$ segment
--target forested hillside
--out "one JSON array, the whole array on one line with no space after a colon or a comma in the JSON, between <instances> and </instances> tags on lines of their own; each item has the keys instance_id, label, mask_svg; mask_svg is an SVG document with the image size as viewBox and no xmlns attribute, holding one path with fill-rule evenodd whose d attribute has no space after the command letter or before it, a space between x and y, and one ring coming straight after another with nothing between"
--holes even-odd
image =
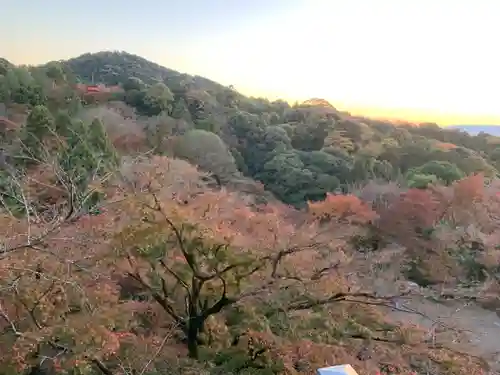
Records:
<instances>
[{"instance_id":1,"label":"forested hillside","mask_svg":"<svg viewBox=\"0 0 500 375\"><path fill-rule=\"evenodd\" d=\"M93 76L97 81L112 85L119 83L125 84L130 77L139 78L143 84L165 84L169 92L164 95L164 107L153 108L144 107L144 101L137 99L138 91L143 90L141 83L134 80L139 86L127 85L126 101L140 112L149 115L157 115L161 111L176 120L180 135L191 130L204 130L217 134L233 156L234 163L241 173L263 183L265 187L286 203L302 205L308 200L323 199L328 191L351 190L353 186L375 179L384 181L397 180L411 187L422 187L431 182L449 183L471 173L484 172L488 177L496 174L496 161L500 152L497 146L498 139L486 136L473 138L464 132L440 129L436 124L424 124L420 126L393 126L389 123L354 117L339 112L324 100L313 100L291 106L285 102L272 102L258 98L247 98L232 90L200 77L193 77L161 67L137 56L107 52L79 57L68 61L68 65L84 82ZM197 132L189 137L197 147L209 134ZM192 163L198 164L199 160L193 155Z\"/></svg>"},{"instance_id":2,"label":"forested hillside","mask_svg":"<svg viewBox=\"0 0 500 375\"><path fill-rule=\"evenodd\" d=\"M179 73L125 52L99 52L41 66L16 66L0 59L0 167L0 372L5 374L34 373L53 374L312 374L321 366L350 362L360 374L483 374L495 367L494 345L477 347L468 342L466 330L432 320L432 329L412 323L412 316L426 314L404 307L407 300L436 304L465 303L486 312L500 312L499 276L500 192L497 176L500 165L500 138L440 128L434 124L398 124L352 116L317 98L296 104L250 97L208 79ZM395 310L408 315L404 325L394 317Z\"/></svg>"},{"instance_id":3,"label":"forested hillside","mask_svg":"<svg viewBox=\"0 0 500 375\"><path fill-rule=\"evenodd\" d=\"M136 56L125 53L104 52L95 54L87 54L60 64L54 63L42 68L30 68L34 73L47 68L49 77L74 81L103 83L107 85L122 85L126 92L115 95L137 111L138 115L151 117L158 123L154 129L146 129L149 145L160 152L166 139L180 137L175 153L201 167L214 173L222 180L235 178L235 171L261 182L282 201L297 206L303 206L307 200L323 200L326 192L349 191L354 187L372 180L397 181L412 187L424 187L429 183L450 183L472 173L484 172L486 176L495 176L500 152L498 138L485 135L474 137L460 131L443 129L434 124L395 126L385 122L353 117L338 111L324 100L313 100L292 106L282 101L272 102L259 98L247 98L233 90L201 77L194 77L165 68ZM13 101L21 104L43 102L33 90L49 83L45 82L36 83L36 76L30 84L26 68L11 69L5 76L1 96L10 95Z\"/></svg>"}]
</instances>

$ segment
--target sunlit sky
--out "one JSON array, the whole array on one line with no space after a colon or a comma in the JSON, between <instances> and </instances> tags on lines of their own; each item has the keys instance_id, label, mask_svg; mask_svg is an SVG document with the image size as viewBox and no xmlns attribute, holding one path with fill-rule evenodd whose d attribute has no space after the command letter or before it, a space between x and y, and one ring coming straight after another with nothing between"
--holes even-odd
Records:
<instances>
[{"instance_id":1,"label":"sunlit sky","mask_svg":"<svg viewBox=\"0 0 500 375\"><path fill-rule=\"evenodd\" d=\"M15 63L36 64L102 50L122 50L143 56L160 64L187 73L201 75L227 85L231 84L245 94L292 100L302 100L312 97L324 97L338 108L361 114L418 121L434 121L444 125L455 123L500 124L500 55L498 48L500 1L494 0L180 0L91 0L79 1L57 0L0 0L0 55Z\"/></svg>"}]
</instances>

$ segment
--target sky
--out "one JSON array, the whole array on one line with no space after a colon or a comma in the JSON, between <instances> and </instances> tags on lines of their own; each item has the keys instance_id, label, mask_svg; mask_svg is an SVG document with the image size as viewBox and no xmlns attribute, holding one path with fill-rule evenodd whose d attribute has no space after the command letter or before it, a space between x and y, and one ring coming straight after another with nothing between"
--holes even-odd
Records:
<instances>
[{"instance_id":1,"label":"sky","mask_svg":"<svg viewBox=\"0 0 500 375\"><path fill-rule=\"evenodd\" d=\"M500 1L494 0L202 0L88 0L75 2L64 0L0 0L2 19L0 23L0 55L15 63L34 64L73 57L83 53L104 50L122 50L142 56L167 67L191 74L197 74L233 87L245 94L292 101L318 97L327 99L337 108L368 116L437 122L442 125L479 123L500 125L500 55L498 48Z\"/></svg>"}]
</instances>

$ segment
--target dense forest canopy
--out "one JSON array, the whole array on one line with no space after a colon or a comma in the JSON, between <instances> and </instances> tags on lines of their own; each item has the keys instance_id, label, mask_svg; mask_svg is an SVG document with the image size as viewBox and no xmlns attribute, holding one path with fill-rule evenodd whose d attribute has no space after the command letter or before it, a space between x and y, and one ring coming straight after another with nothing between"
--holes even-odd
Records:
<instances>
[{"instance_id":1,"label":"dense forest canopy","mask_svg":"<svg viewBox=\"0 0 500 375\"><path fill-rule=\"evenodd\" d=\"M388 311L411 312L397 307L401 298L473 300L487 310L500 309L499 200L500 138L481 133L477 136L432 124L402 124L350 115L320 97L296 104L250 97L203 77L182 74L126 52L99 52L37 66L16 66L0 58L0 223L0 373L86 374L313 374L318 367L350 362L360 374L482 374L495 363L483 354L455 345L445 324L433 325L431 337L425 327L395 321ZM91 93L86 85L100 87Z\"/></svg>"}]
</instances>

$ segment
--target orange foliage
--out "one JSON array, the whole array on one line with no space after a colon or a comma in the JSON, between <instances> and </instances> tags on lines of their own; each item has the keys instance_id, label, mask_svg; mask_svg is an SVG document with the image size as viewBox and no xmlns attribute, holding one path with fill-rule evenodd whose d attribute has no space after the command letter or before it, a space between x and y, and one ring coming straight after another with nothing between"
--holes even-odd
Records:
<instances>
[{"instance_id":1,"label":"orange foliage","mask_svg":"<svg viewBox=\"0 0 500 375\"><path fill-rule=\"evenodd\" d=\"M331 253L328 260L317 249L320 243L325 250L339 248L344 242L321 233L314 223L301 228L292 223L284 220L280 208L269 206L265 209L255 210L249 207L245 199L237 194L221 191L202 193L179 203L168 201L161 201L161 215L154 214L147 202L148 197L127 209L129 218L134 218L135 212L152 214L145 225L141 226L133 219L133 227L123 232L125 244L139 245L145 241L150 241L149 233L160 239L156 233L164 233L168 236L171 231L164 221L163 215L167 215L179 228L187 223L198 226L196 231L207 246L211 244L228 244L230 248L227 267L237 260L233 256L255 260L255 264L259 263L258 259L266 258L286 249L298 249L297 253L282 259L280 270L286 274L292 272L296 275L306 276L328 266L329 263L335 263L344 256L340 250L337 254ZM172 244L165 262L170 266L187 266L187 260L178 246ZM248 274L248 286L253 288L264 287L270 282L267 265L262 273ZM145 267L135 256L135 267ZM334 283L330 282L330 289L338 286L340 280Z\"/></svg>"},{"instance_id":2,"label":"orange foliage","mask_svg":"<svg viewBox=\"0 0 500 375\"><path fill-rule=\"evenodd\" d=\"M337 195L328 193L324 201L308 203L309 212L316 218L320 220L337 220L343 222L363 224L371 221L376 218L376 214L369 206L353 195Z\"/></svg>"},{"instance_id":3,"label":"orange foliage","mask_svg":"<svg viewBox=\"0 0 500 375\"><path fill-rule=\"evenodd\" d=\"M446 150L445 151L454 149L458 148L456 147L458 146L452 143L438 142L436 142L437 149L438 148L442 150Z\"/></svg>"},{"instance_id":4,"label":"orange foliage","mask_svg":"<svg viewBox=\"0 0 500 375\"><path fill-rule=\"evenodd\" d=\"M47 356L56 370L107 366L105 373L143 373L150 370L162 372L161 363L172 363L187 355L188 348L178 339L195 318L206 318L203 312L214 311L204 323L204 341L212 343L214 351L226 350L231 332L219 312L234 305L249 307L278 306L287 311L287 317L302 326L309 319L320 317L326 328L344 336L336 342L328 336L328 343L293 336L295 332L279 337L267 327L259 331L247 330L248 336L266 348L266 353L272 361L284 360L284 375L313 374L318 367L333 364L341 359L354 364L361 374L368 374L383 362L396 366L402 374L409 374L408 361L413 356L433 355L445 360L452 358L446 353L438 353L415 341L411 349L400 350L401 342L378 342L372 359L360 360L355 356L360 348L360 337L349 337L355 325L380 328L384 318L374 305L383 304L380 298L358 290L356 283L346 276L353 252L348 248L344 230L376 219L376 213L354 195L328 195L324 202L309 203L309 210L315 220L301 220L306 214L282 205L255 206L251 198L223 190L213 191L206 188L202 174L186 162L160 157L125 163L115 184L104 189L108 199L98 216L87 215L75 216L54 226L40 219L36 222L4 216L0 216L0 242L7 247L19 246L19 250L0 255L0 370L5 373L24 370L40 362L39 356ZM442 203L432 191L410 190L381 214L379 225L402 237L418 226L432 226L442 214ZM480 197L477 178L455 184L456 196ZM310 310L328 304L327 316ZM413 330L409 336L420 339L423 333ZM31 195L39 195L41 191L29 185ZM310 332L320 338L322 330L310 328ZM301 361L309 364L308 368L297 370ZM336 226L327 226L317 221L333 221ZM476 369L477 363L470 362L467 369ZM374 302L372 307L364 304L365 300ZM403 336L399 328L393 335ZM130 294L141 299L131 301ZM358 299L343 304L353 296Z\"/></svg>"},{"instance_id":5,"label":"orange foliage","mask_svg":"<svg viewBox=\"0 0 500 375\"><path fill-rule=\"evenodd\" d=\"M9 335L4 335L0 341L0 353L7 354L12 352L16 355L0 356L0 364L6 368L15 368L19 370L35 364L37 359L34 353L50 357L58 356L60 365L65 366L71 361L103 360L114 354L119 349L119 343L110 331L114 327L128 328L132 316L127 305L119 302L119 291L116 284L109 278L109 267L103 259L107 252L105 235L114 224L114 218L109 216L93 220L92 225L78 225L86 219L80 219L71 224L62 224L38 246L28 246L0 257L0 304L3 323L7 323L12 329ZM29 240L22 237L14 238L8 235L3 227L2 234L10 244L15 245ZM30 225L31 236L36 237L44 233L43 227ZM71 345L71 351L58 354L66 345ZM13 221L11 225L26 227L26 223Z\"/></svg>"},{"instance_id":6,"label":"orange foliage","mask_svg":"<svg viewBox=\"0 0 500 375\"><path fill-rule=\"evenodd\" d=\"M498 218L500 213L500 203L495 194L491 194L491 189L486 190L486 185L483 174L476 174L464 178L454 183L451 187L437 191L441 200L446 206L445 218L458 226L474 224L477 228L482 230L486 233L494 231L497 227Z\"/></svg>"},{"instance_id":7,"label":"orange foliage","mask_svg":"<svg viewBox=\"0 0 500 375\"><path fill-rule=\"evenodd\" d=\"M480 201L484 198L485 194L485 182L483 174L476 174L464 178L458 181L453 184L453 190L454 196L453 198L454 204L460 205L467 204L472 204L476 203Z\"/></svg>"}]
</instances>

